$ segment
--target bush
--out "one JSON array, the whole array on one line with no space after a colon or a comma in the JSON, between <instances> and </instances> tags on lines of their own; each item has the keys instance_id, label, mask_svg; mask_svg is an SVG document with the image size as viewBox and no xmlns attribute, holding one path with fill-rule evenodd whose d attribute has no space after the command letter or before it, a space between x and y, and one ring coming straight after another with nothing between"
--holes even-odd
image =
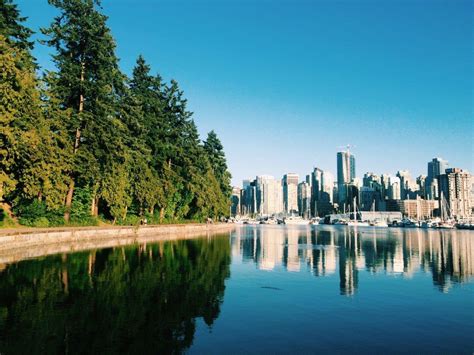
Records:
<instances>
[{"instance_id":1,"label":"bush","mask_svg":"<svg viewBox=\"0 0 474 355\"><path fill-rule=\"evenodd\" d=\"M45 217L39 217L33 221L33 226L36 227L43 227L41 228L49 227L50 224L48 219Z\"/></svg>"},{"instance_id":2,"label":"bush","mask_svg":"<svg viewBox=\"0 0 474 355\"><path fill-rule=\"evenodd\" d=\"M118 220L117 223L119 225L131 225L135 226L136 225L140 225L141 219L139 216L131 214L127 214L126 218L123 220Z\"/></svg>"},{"instance_id":3,"label":"bush","mask_svg":"<svg viewBox=\"0 0 474 355\"><path fill-rule=\"evenodd\" d=\"M79 217L71 217L71 219L69 225L74 226L95 226L99 225L99 220L97 217L89 216L84 216L84 217L77 218Z\"/></svg>"},{"instance_id":4,"label":"bush","mask_svg":"<svg viewBox=\"0 0 474 355\"><path fill-rule=\"evenodd\" d=\"M15 226L15 223L14 220L7 214L8 213L1 208L0 208L0 227L11 227Z\"/></svg>"},{"instance_id":5,"label":"bush","mask_svg":"<svg viewBox=\"0 0 474 355\"><path fill-rule=\"evenodd\" d=\"M15 208L15 213L19 216L19 220L20 224L28 226L36 226L40 227L55 226L59 226L64 225L64 220L63 216L64 210L62 209L52 210L48 210L46 205L43 201L34 200L32 201L21 201Z\"/></svg>"}]
</instances>

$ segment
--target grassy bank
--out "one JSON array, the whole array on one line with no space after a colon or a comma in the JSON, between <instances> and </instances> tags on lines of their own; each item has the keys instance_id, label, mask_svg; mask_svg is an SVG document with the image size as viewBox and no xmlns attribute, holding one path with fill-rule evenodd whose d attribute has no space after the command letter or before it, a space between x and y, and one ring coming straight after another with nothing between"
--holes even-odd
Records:
<instances>
[{"instance_id":1,"label":"grassy bank","mask_svg":"<svg viewBox=\"0 0 474 355\"><path fill-rule=\"evenodd\" d=\"M33 211L25 216L18 218L13 217L5 210L0 207L0 229L4 229L53 228L78 227L102 227L125 226L137 226L142 225L142 221L146 218L147 225L170 225L179 224L202 223L205 221L193 219L170 219L164 218L160 220L159 215L147 215L143 217L131 214L122 220L118 220L114 223L109 219L107 219L102 216L97 217L87 216L83 216L75 218L71 218L70 222L65 222L62 215L53 214L49 214L45 211Z\"/></svg>"}]
</instances>

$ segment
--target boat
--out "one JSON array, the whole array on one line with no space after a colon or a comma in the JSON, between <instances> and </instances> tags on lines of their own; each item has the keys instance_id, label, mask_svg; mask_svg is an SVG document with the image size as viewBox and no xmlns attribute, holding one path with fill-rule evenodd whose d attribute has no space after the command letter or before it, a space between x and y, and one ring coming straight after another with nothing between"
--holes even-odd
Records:
<instances>
[{"instance_id":1,"label":"boat","mask_svg":"<svg viewBox=\"0 0 474 355\"><path fill-rule=\"evenodd\" d=\"M309 220L306 220L299 216L288 216L290 217L285 217L283 220L284 224L289 225L307 225L309 224Z\"/></svg>"},{"instance_id":2,"label":"boat","mask_svg":"<svg viewBox=\"0 0 474 355\"><path fill-rule=\"evenodd\" d=\"M359 213L356 202L356 197L354 197L353 204L354 208L353 209L353 213L351 213L353 217L353 219L350 219L347 223L348 226L352 226L356 227L363 226L369 226L369 222L365 221L358 220L357 218Z\"/></svg>"},{"instance_id":3,"label":"boat","mask_svg":"<svg viewBox=\"0 0 474 355\"><path fill-rule=\"evenodd\" d=\"M369 226L380 227L388 227L388 224L386 220L381 219L377 219L369 223L371 225Z\"/></svg>"},{"instance_id":4,"label":"boat","mask_svg":"<svg viewBox=\"0 0 474 355\"><path fill-rule=\"evenodd\" d=\"M353 220L349 220L347 223L348 226L359 227L366 226L370 226L370 224L366 221Z\"/></svg>"},{"instance_id":5,"label":"boat","mask_svg":"<svg viewBox=\"0 0 474 355\"><path fill-rule=\"evenodd\" d=\"M456 227L456 221L452 218L450 209L447 201L442 191L441 190L440 203L440 207L441 221L437 224L436 228L443 229L452 229Z\"/></svg>"},{"instance_id":6,"label":"boat","mask_svg":"<svg viewBox=\"0 0 474 355\"><path fill-rule=\"evenodd\" d=\"M456 228L461 229L463 229L474 230L474 222L470 220L465 220L467 221L460 221L456 224Z\"/></svg>"},{"instance_id":7,"label":"boat","mask_svg":"<svg viewBox=\"0 0 474 355\"><path fill-rule=\"evenodd\" d=\"M310 222L311 225L317 225L321 224L321 221L322 219L318 217L315 217L311 219Z\"/></svg>"},{"instance_id":8,"label":"boat","mask_svg":"<svg viewBox=\"0 0 474 355\"><path fill-rule=\"evenodd\" d=\"M438 224L436 228L441 229L454 229L456 227L456 223L455 221L450 219L451 220L446 220L438 223Z\"/></svg>"},{"instance_id":9,"label":"boat","mask_svg":"<svg viewBox=\"0 0 474 355\"><path fill-rule=\"evenodd\" d=\"M278 221L273 217L269 217L271 218L264 219L260 221L260 224L270 225L274 225L278 224Z\"/></svg>"}]
</instances>

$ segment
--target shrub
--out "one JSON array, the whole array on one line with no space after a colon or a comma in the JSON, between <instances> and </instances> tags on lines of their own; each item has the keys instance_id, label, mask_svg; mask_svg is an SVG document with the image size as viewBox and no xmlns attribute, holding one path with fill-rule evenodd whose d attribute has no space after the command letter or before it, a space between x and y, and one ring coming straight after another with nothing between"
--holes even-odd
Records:
<instances>
[{"instance_id":1,"label":"shrub","mask_svg":"<svg viewBox=\"0 0 474 355\"><path fill-rule=\"evenodd\" d=\"M15 226L15 222L14 221L8 214L8 213L1 208L0 209L0 227L11 227Z\"/></svg>"},{"instance_id":2,"label":"shrub","mask_svg":"<svg viewBox=\"0 0 474 355\"><path fill-rule=\"evenodd\" d=\"M48 219L45 217L40 217L34 220L32 225L35 227L43 227L41 228L49 227L50 224Z\"/></svg>"}]
</instances>

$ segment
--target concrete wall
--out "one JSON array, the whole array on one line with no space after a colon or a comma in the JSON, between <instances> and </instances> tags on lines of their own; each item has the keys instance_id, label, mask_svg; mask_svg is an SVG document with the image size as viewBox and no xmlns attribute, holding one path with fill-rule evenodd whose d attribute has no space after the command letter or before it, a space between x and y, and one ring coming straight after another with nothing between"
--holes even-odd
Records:
<instances>
[{"instance_id":1,"label":"concrete wall","mask_svg":"<svg viewBox=\"0 0 474 355\"><path fill-rule=\"evenodd\" d=\"M232 224L185 224L180 225L145 226L135 227L117 227L103 228L97 227L56 229L35 231L30 229L14 231L0 236L0 264L11 263L42 256L63 253L128 245L136 243L147 243L171 240L185 239L229 233L236 226Z\"/></svg>"}]
</instances>

